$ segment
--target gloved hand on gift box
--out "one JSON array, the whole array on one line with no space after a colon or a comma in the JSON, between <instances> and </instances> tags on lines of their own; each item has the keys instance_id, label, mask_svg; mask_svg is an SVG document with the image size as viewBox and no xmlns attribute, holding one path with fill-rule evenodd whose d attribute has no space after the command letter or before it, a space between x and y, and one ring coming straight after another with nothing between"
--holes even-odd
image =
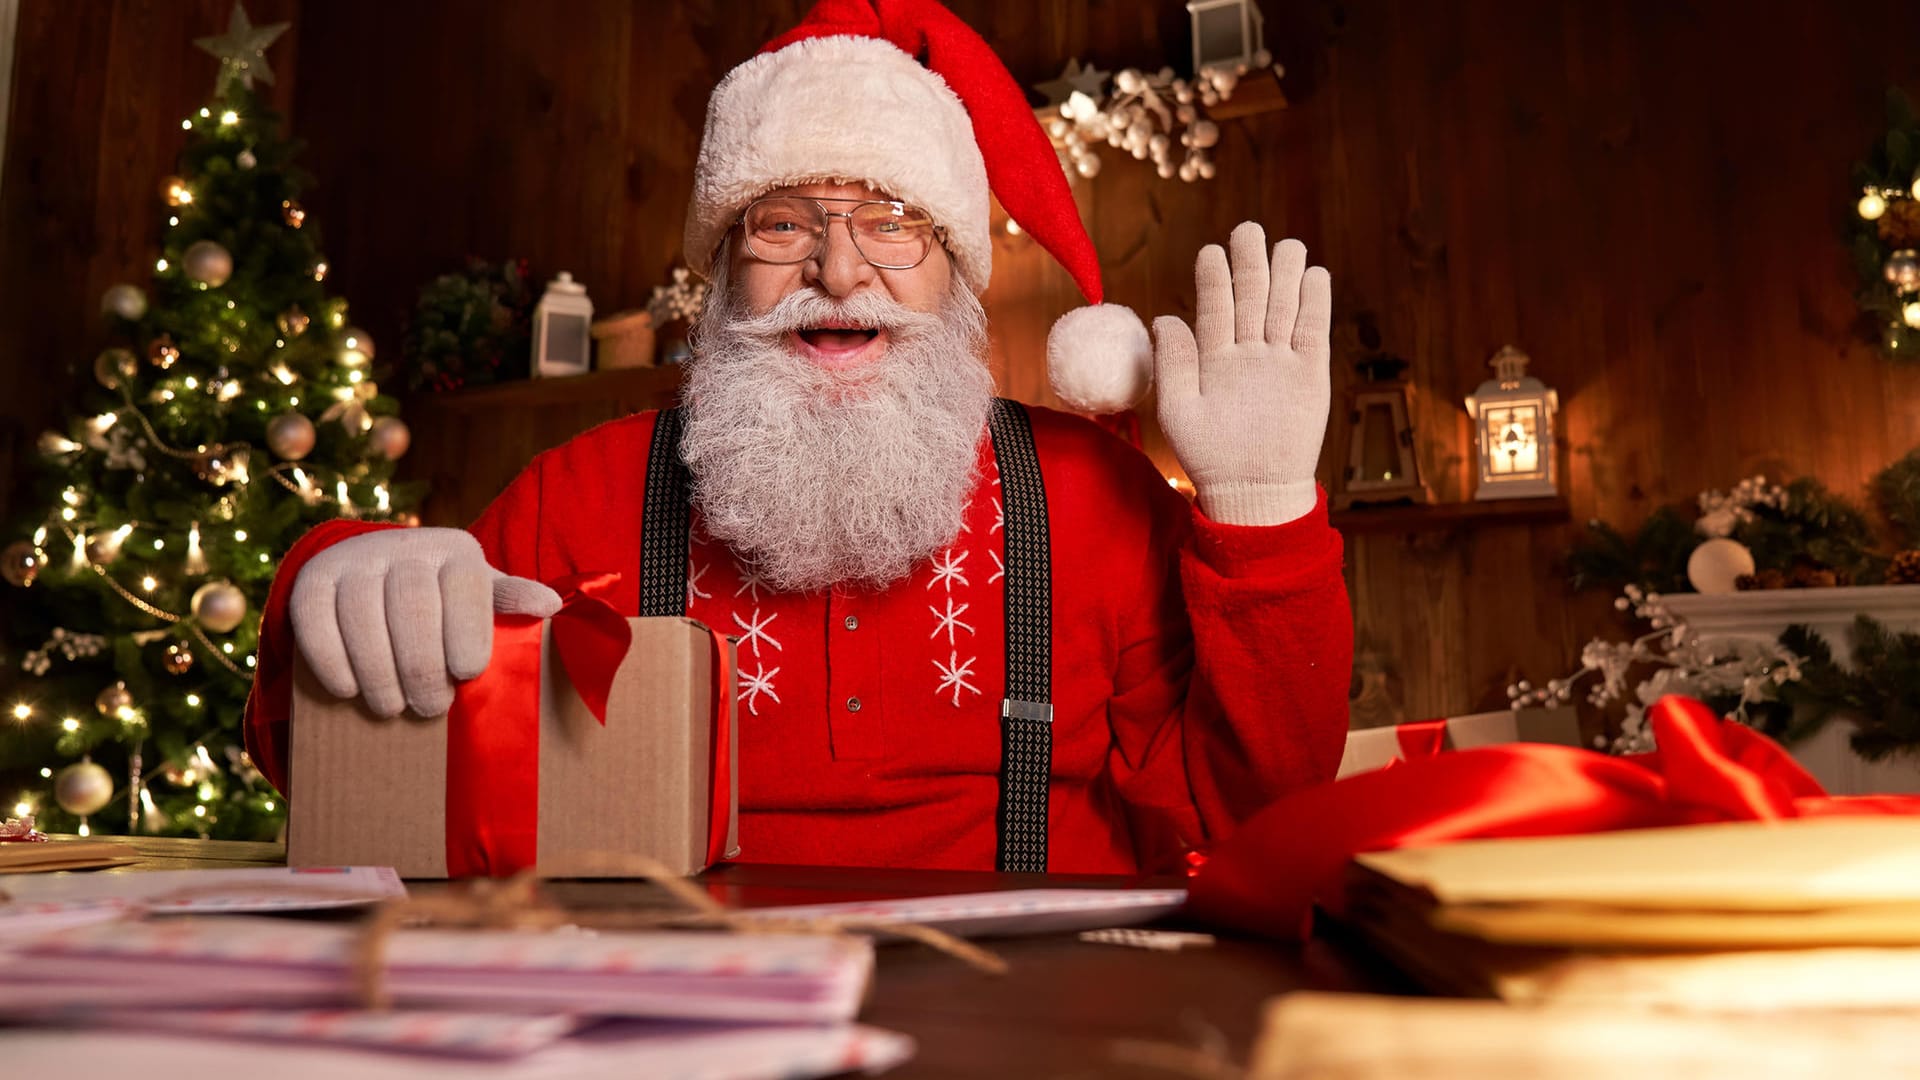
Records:
<instances>
[{"instance_id":1,"label":"gloved hand on gift box","mask_svg":"<svg viewBox=\"0 0 1920 1080\"><path fill-rule=\"evenodd\" d=\"M487 563L477 539L465 531L446 527L382 531L351 537L322 551L300 570L289 601L296 644L316 677L327 690L340 698L361 698L378 715L392 717L409 710L422 718L445 715L453 703L455 683L483 673L491 656L495 613L550 617L562 607L561 597L545 584L500 573Z\"/></svg>"}]
</instances>

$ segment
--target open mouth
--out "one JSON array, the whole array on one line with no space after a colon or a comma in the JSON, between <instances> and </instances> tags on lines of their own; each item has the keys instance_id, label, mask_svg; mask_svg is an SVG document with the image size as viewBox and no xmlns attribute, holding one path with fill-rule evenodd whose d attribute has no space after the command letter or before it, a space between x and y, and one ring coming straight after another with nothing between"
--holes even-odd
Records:
<instances>
[{"instance_id":1,"label":"open mouth","mask_svg":"<svg viewBox=\"0 0 1920 1080\"><path fill-rule=\"evenodd\" d=\"M795 330L794 335L801 352L817 362L830 366L845 366L862 362L877 355L880 342L884 339L884 332L879 328L837 323L829 323Z\"/></svg>"}]
</instances>

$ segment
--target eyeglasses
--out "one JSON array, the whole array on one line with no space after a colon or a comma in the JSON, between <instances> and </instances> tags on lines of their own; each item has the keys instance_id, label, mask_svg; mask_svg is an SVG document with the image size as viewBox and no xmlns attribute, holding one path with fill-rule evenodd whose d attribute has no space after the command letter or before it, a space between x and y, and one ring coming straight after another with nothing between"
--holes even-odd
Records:
<instances>
[{"instance_id":1,"label":"eyeglasses","mask_svg":"<svg viewBox=\"0 0 1920 1080\"><path fill-rule=\"evenodd\" d=\"M901 270L914 268L926 259L944 232L926 211L913 205L892 201L780 196L758 199L745 209L740 222L749 255L770 264L793 264L815 259L825 248L827 231L833 219L844 219L858 254L878 268ZM826 203L851 204L850 209L838 212L827 210Z\"/></svg>"}]
</instances>

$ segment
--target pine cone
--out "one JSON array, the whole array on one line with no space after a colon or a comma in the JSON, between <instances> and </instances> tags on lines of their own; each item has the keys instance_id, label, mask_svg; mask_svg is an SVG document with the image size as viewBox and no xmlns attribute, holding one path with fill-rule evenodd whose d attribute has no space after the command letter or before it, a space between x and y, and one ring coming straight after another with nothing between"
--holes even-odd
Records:
<instances>
[{"instance_id":1,"label":"pine cone","mask_svg":"<svg viewBox=\"0 0 1920 1080\"><path fill-rule=\"evenodd\" d=\"M1753 574L1743 574L1736 577L1735 582L1736 589L1740 591L1752 591L1761 587L1757 576Z\"/></svg>"},{"instance_id":2,"label":"pine cone","mask_svg":"<svg viewBox=\"0 0 1920 1080\"><path fill-rule=\"evenodd\" d=\"M1886 574L1886 581L1890 584L1913 584L1920 583L1920 549L1910 549L1898 553L1894 556Z\"/></svg>"},{"instance_id":3,"label":"pine cone","mask_svg":"<svg viewBox=\"0 0 1920 1080\"><path fill-rule=\"evenodd\" d=\"M1895 248L1911 248L1920 245L1920 199L1897 199L1890 202L1886 211L1878 222L1878 233L1882 240Z\"/></svg>"}]
</instances>

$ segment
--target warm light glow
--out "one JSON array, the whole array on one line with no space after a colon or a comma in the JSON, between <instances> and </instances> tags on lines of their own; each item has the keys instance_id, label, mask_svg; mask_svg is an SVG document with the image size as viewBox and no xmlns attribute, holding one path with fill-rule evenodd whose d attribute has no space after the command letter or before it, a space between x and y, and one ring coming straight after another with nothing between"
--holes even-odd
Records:
<instances>
[{"instance_id":1,"label":"warm light glow","mask_svg":"<svg viewBox=\"0 0 1920 1080\"><path fill-rule=\"evenodd\" d=\"M204 804L198 804L193 807L195 816L204 818L206 815L206 808Z\"/></svg>"},{"instance_id":2,"label":"warm light glow","mask_svg":"<svg viewBox=\"0 0 1920 1080\"><path fill-rule=\"evenodd\" d=\"M163 401L172 401L175 396L174 391L169 388L164 388L159 392L158 397Z\"/></svg>"},{"instance_id":3,"label":"warm light glow","mask_svg":"<svg viewBox=\"0 0 1920 1080\"><path fill-rule=\"evenodd\" d=\"M264 801L263 806L264 810L268 812L273 812L276 808L276 804L274 800L269 799Z\"/></svg>"},{"instance_id":4,"label":"warm light glow","mask_svg":"<svg viewBox=\"0 0 1920 1080\"><path fill-rule=\"evenodd\" d=\"M52 771L50 767L42 767L40 771L40 776L43 778L51 778L52 774Z\"/></svg>"},{"instance_id":5,"label":"warm light glow","mask_svg":"<svg viewBox=\"0 0 1920 1080\"><path fill-rule=\"evenodd\" d=\"M1902 313L1904 321L1909 327L1920 328L1920 301L1906 303Z\"/></svg>"},{"instance_id":6,"label":"warm light glow","mask_svg":"<svg viewBox=\"0 0 1920 1080\"><path fill-rule=\"evenodd\" d=\"M248 538L248 533L243 529L236 529L234 532L234 539L238 542L245 542Z\"/></svg>"},{"instance_id":7,"label":"warm light glow","mask_svg":"<svg viewBox=\"0 0 1920 1080\"><path fill-rule=\"evenodd\" d=\"M206 107L202 107L199 111L198 115L202 118L207 118L211 116L210 108Z\"/></svg>"},{"instance_id":8,"label":"warm light glow","mask_svg":"<svg viewBox=\"0 0 1920 1080\"><path fill-rule=\"evenodd\" d=\"M56 432L49 431L41 438L41 446L42 452L51 456L72 453L82 448L80 444Z\"/></svg>"},{"instance_id":9,"label":"warm light glow","mask_svg":"<svg viewBox=\"0 0 1920 1080\"><path fill-rule=\"evenodd\" d=\"M390 495L384 485L376 485L374 491L377 509L382 513L390 511Z\"/></svg>"},{"instance_id":10,"label":"warm light glow","mask_svg":"<svg viewBox=\"0 0 1920 1080\"><path fill-rule=\"evenodd\" d=\"M223 643L222 648L225 653L230 654L234 651L233 643L229 642L227 643Z\"/></svg>"},{"instance_id":11,"label":"warm light glow","mask_svg":"<svg viewBox=\"0 0 1920 1080\"><path fill-rule=\"evenodd\" d=\"M1508 406L1489 406L1485 412L1486 437L1489 441L1487 460L1489 473L1495 477L1521 476L1537 474L1540 468L1537 430L1538 406L1527 404Z\"/></svg>"},{"instance_id":12,"label":"warm light glow","mask_svg":"<svg viewBox=\"0 0 1920 1080\"><path fill-rule=\"evenodd\" d=\"M354 370L348 373L348 381L353 384L357 384L363 381L365 377L364 371Z\"/></svg>"},{"instance_id":13,"label":"warm light glow","mask_svg":"<svg viewBox=\"0 0 1920 1080\"><path fill-rule=\"evenodd\" d=\"M162 258L157 260L155 266L156 272L165 272L168 268L169 264L166 259Z\"/></svg>"},{"instance_id":14,"label":"warm light glow","mask_svg":"<svg viewBox=\"0 0 1920 1080\"><path fill-rule=\"evenodd\" d=\"M77 836L85 837L90 835L90 827L83 819L77 827Z\"/></svg>"},{"instance_id":15,"label":"warm light glow","mask_svg":"<svg viewBox=\"0 0 1920 1080\"><path fill-rule=\"evenodd\" d=\"M91 433L97 436L102 435L117 423L118 416L117 412L108 412L97 415L87 422Z\"/></svg>"},{"instance_id":16,"label":"warm light glow","mask_svg":"<svg viewBox=\"0 0 1920 1080\"><path fill-rule=\"evenodd\" d=\"M16 803L13 809L15 816L22 818L30 817L34 811L34 805L28 801L24 799Z\"/></svg>"},{"instance_id":17,"label":"warm light glow","mask_svg":"<svg viewBox=\"0 0 1920 1080\"><path fill-rule=\"evenodd\" d=\"M293 372L283 364L276 364L270 369L270 373L284 385L291 386L296 378Z\"/></svg>"},{"instance_id":18,"label":"warm light glow","mask_svg":"<svg viewBox=\"0 0 1920 1080\"><path fill-rule=\"evenodd\" d=\"M330 315L329 320L331 327L339 328L345 325L345 314L344 310L336 310Z\"/></svg>"},{"instance_id":19,"label":"warm light glow","mask_svg":"<svg viewBox=\"0 0 1920 1080\"><path fill-rule=\"evenodd\" d=\"M183 130L191 130L193 126L193 123L191 119L184 119L181 121Z\"/></svg>"},{"instance_id":20,"label":"warm light glow","mask_svg":"<svg viewBox=\"0 0 1920 1080\"><path fill-rule=\"evenodd\" d=\"M199 707L203 701L198 694L190 693L185 696L185 703L190 707Z\"/></svg>"},{"instance_id":21,"label":"warm light glow","mask_svg":"<svg viewBox=\"0 0 1920 1080\"><path fill-rule=\"evenodd\" d=\"M77 512L71 507L67 507L62 510L61 515L62 519L68 522L74 521L77 516Z\"/></svg>"},{"instance_id":22,"label":"warm light glow","mask_svg":"<svg viewBox=\"0 0 1920 1080\"><path fill-rule=\"evenodd\" d=\"M327 275L329 267L327 263L323 261L316 264L313 271L313 275L316 281L323 281Z\"/></svg>"},{"instance_id":23,"label":"warm light glow","mask_svg":"<svg viewBox=\"0 0 1920 1080\"><path fill-rule=\"evenodd\" d=\"M139 719L138 714L132 706L119 706L115 711L115 717L125 723L131 723L135 722Z\"/></svg>"},{"instance_id":24,"label":"warm light glow","mask_svg":"<svg viewBox=\"0 0 1920 1080\"><path fill-rule=\"evenodd\" d=\"M84 497L74 487L68 487L62 491L62 501L69 506L77 507L84 501Z\"/></svg>"},{"instance_id":25,"label":"warm light glow","mask_svg":"<svg viewBox=\"0 0 1920 1080\"><path fill-rule=\"evenodd\" d=\"M197 378L189 374L182 382L186 389L191 390L198 389L199 385Z\"/></svg>"},{"instance_id":26,"label":"warm light glow","mask_svg":"<svg viewBox=\"0 0 1920 1080\"><path fill-rule=\"evenodd\" d=\"M213 787L210 783L202 783L197 790L198 797L202 802L211 801L215 795L215 791Z\"/></svg>"},{"instance_id":27,"label":"warm light glow","mask_svg":"<svg viewBox=\"0 0 1920 1080\"><path fill-rule=\"evenodd\" d=\"M37 528L33 536L33 543L35 547L40 547L44 546L48 535L46 527L44 525Z\"/></svg>"},{"instance_id":28,"label":"warm light glow","mask_svg":"<svg viewBox=\"0 0 1920 1080\"><path fill-rule=\"evenodd\" d=\"M160 551L164 550L165 544L164 539L154 539L153 546L155 551Z\"/></svg>"},{"instance_id":29,"label":"warm light glow","mask_svg":"<svg viewBox=\"0 0 1920 1080\"><path fill-rule=\"evenodd\" d=\"M227 110L221 114L220 121L223 125L231 125L237 123L239 119L238 112L231 110Z\"/></svg>"},{"instance_id":30,"label":"warm light glow","mask_svg":"<svg viewBox=\"0 0 1920 1080\"><path fill-rule=\"evenodd\" d=\"M1011 218L1008 218L1005 225L1005 230L1008 236L1020 236L1023 230L1019 224Z\"/></svg>"},{"instance_id":31,"label":"warm light glow","mask_svg":"<svg viewBox=\"0 0 1920 1080\"><path fill-rule=\"evenodd\" d=\"M347 484L344 479L339 479L336 484L336 497L339 504L344 508L351 507L351 503Z\"/></svg>"},{"instance_id":32,"label":"warm light glow","mask_svg":"<svg viewBox=\"0 0 1920 1080\"><path fill-rule=\"evenodd\" d=\"M157 587L158 583L157 579L151 575L144 576L141 583L143 591L151 593Z\"/></svg>"},{"instance_id":33,"label":"warm light glow","mask_svg":"<svg viewBox=\"0 0 1920 1080\"><path fill-rule=\"evenodd\" d=\"M1870 221L1879 219L1884 213L1887 207L1886 201L1878 192L1869 191L1862 196L1857 205L1857 211L1862 218Z\"/></svg>"},{"instance_id":34,"label":"warm light glow","mask_svg":"<svg viewBox=\"0 0 1920 1080\"><path fill-rule=\"evenodd\" d=\"M340 401L350 401L354 399L355 394L351 387L336 387L333 392L333 396Z\"/></svg>"},{"instance_id":35,"label":"warm light glow","mask_svg":"<svg viewBox=\"0 0 1920 1080\"><path fill-rule=\"evenodd\" d=\"M63 720L61 725L63 729L68 732L74 732L78 730L80 726L79 719L72 717L68 717Z\"/></svg>"},{"instance_id":36,"label":"warm light glow","mask_svg":"<svg viewBox=\"0 0 1920 1080\"><path fill-rule=\"evenodd\" d=\"M197 521L190 525L187 541L187 552L184 564L184 571L189 574L206 573L207 565L201 542L200 528Z\"/></svg>"},{"instance_id":37,"label":"warm light glow","mask_svg":"<svg viewBox=\"0 0 1920 1080\"><path fill-rule=\"evenodd\" d=\"M169 226L178 226L181 220L176 216L169 218Z\"/></svg>"},{"instance_id":38,"label":"warm light glow","mask_svg":"<svg viewBox=\"0 0 1920 1080\"><path fill-rule=\"evenodd\" d=\"M14 704L12 711L15 719L23 722L31 719L33 713L33 709L31 705L24 702Z\"/></svg>"},{"instance_id":39,"label":"warm light glow","mask_svg":"<svg viewBox=\"0 0 1920 1080\"><path fill-rule=\"evenodd\" d=\"M245 659L246 665L250 668L255 667L257 662L255 655L248 655Z\"/></svg>"}]
</instances>

